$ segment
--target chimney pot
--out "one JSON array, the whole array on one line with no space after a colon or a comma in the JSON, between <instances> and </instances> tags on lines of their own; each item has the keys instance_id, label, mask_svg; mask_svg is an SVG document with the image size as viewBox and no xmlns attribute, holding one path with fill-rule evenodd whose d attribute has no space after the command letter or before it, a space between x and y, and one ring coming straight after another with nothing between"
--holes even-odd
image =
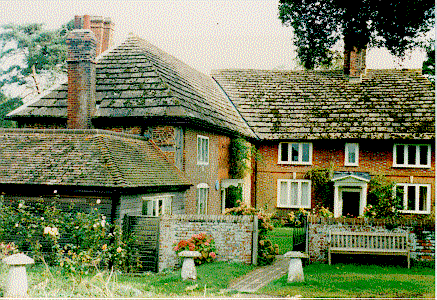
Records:
<instances>
[{"instance_id":1,"label":"chimney pot","mask_svg":"<svg viewBox=\"0 0 437 300\"><path fill-rule=\"evenodd\" d=\"M83 18L83 29L91 29L90 20L90 16L88 15L84 15Z\"/></svg>"},{"instance_id":2,"label":"chimney pot","mask_svg":"<svg viewBox=\"0 0 437 300\"><path fill-rule=\"evenodd\" d=\"M74 18L74 29L81 29L82 27L82 17L77 15Z\"/></svg>"}]
</instances>

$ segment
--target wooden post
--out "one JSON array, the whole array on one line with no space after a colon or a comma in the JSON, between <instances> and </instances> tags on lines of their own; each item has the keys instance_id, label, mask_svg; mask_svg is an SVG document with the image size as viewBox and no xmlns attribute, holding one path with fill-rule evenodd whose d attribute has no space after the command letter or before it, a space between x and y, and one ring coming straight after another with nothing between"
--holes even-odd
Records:
<instances>
[{"instance_id":1,"label":"wooden post","mask_svg":"<svg viewBox=\"0 0 437 300\"><path fill-rule=\"evenodd\" d=\"M259 232L258 231L258 218L255 214L253 221L253 225L252 250L252 263L253 265L257 265L258 247Z\"/></svg>"}]
</instances>

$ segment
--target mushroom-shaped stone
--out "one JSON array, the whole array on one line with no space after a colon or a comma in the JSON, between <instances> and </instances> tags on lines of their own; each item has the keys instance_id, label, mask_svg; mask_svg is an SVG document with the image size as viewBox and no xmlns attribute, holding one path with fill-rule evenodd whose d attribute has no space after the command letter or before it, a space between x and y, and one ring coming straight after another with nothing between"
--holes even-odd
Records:
<instances>
[{"instance_id":1,"label":"mushroom-shaped stone","mask_svg":"<svg viewBox=\"0 0 437 300\"><path fill-rule=\"evenodd\" d=\"M182 267L181 276L183 280L191 279L192 280L196 280L197 278L197 273L194 262L194 258L202 256L201 255L201 253L197 251L183 251L179 253L179 256L183 258L183 262Z\"/></svg>"},{"instance_id":2,"label":"mushroom-shaped stone","mask_svg":"<svg viewBox=\"0 0 437 300\"><path fill-rule=\"evenodd\" d=\"M14 254L6 257L2 260L5 264L10 265L17 265L15 266L21 265L34 264L34 259L22 253L17 253L19 254Z\"/></svg>"},{"instance_id":3,"label":"mushroom-shaped stone","mask_svg":"<svg viewBox=\"0 0 437 300\"><path fill-rule=\"evenodd\" d=\"M284 257L289 258L309 258L309 255L305 253L298 251L290 251L286 253L285 252Z\"/></svg>"},{"instance_id":4,"label":"mushroom-shaped stone","mask_svg":"<svg viewBox=\"0 0 437 300\"><path fill-rule=\"evenodd\" d=\"M181 257L190 257L194 258L202 256L201 255L201 253L197 251L190 251L186 250L179 253L180 258Z\"/></svg>"},{"instance_id":5,"label":"mushroom-shaped stone","mask_svg":"<svg viewBox=\"0 0 437 300\"><path fill-rule=\"evenodd\" d=\"M290 258L290 260L288 272L288 282L303 282L304 280L304 276L301 259L304 258L309 258L308 254L297 251L290 251L286 253L285 252L284 257L289 258Z\"/></svg>"},{"instance_id":6,"label":"mushroom-shaped stone","mask_svg":"<svg viewBox=\"0 0 437 300\"><path fill-rule=\"evenodd\" d=\"M23 297L27 297L28 283L27 279L27 275L25 265L34 264L34 260L28 256L22 253L18 253L7 257L2 260L3 262L11 267L9 271L5 296L7 298Z\"/></svg>"}]
</instances>

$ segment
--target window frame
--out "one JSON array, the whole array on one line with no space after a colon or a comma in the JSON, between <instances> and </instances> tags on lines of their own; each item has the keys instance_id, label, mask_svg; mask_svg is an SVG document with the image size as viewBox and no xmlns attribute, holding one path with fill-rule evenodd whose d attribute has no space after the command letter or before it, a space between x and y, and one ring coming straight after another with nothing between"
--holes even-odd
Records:
<instances>
[{"instance_id":1,"label":"window frame","mask_svg":"<svg viewBox=\"0 0 437 300\"><path fill-rule=\"evenodd\" d=\"M197 135L197 165L209 165L209 137L201 135ZM202 151L204 151L203 147L203 143L205 143L206 141L206 148L207 146L206 153L202 153Z\"/></svg>"},{"instance_id":2,"label":"window frame","mask_svg":"<svg viewBox=\"0 0 437 300\"><path fill-rule=\"evenodd\" d=\"M430 168L431 166L431 145L429 144L394 144L393 147L393 167L408 168ZM427 159L426 157L427 164L425 165L421 165L420 162L420 146L426 146L427 148ZM413 146L415 147L415 164L408 164L408 157L409 151L408 149ZM403 150L404 162L403 164L398 164L397 161L397 147L399 146L403 146Z\"/></svg>"},{"instance_id":3,"label":"window frame","mask_svg":"<svg viewBox=\"0 0 437 300\"><path fill-rule=\"evenodd\" d=\"M276 207L279 208L301 208L310 209L311 207L311 196L312 192L311 187L311 180L301 179L278 179L277 182L277 200ZM292 190L291 188L291 184L293 183L298 183L298 198L297 200L299 204L297 205L291 205L291 200L290 195ZM308 205L302 205L302 186L303 182L308 184L309 198ZM287 183L287 202L289 202L285 205L282 205L280 201L281 193L281 183L284 183L283 182Z\"/></svg>"},{"instance_id":4,"label":"window frame","mask_svg":"<svg viewBox=\"0 0 437 300\"><path fill-rule=\"evenodd\" d=\"M403 189L402 205L403 209L399 211L402 213L419 214L430 214L431 212L431 184L413 183L397 183L395 186L394 192L396 195L397 191L397 187L402 185ZM408 210L408 187L412 186L416 187L415 188L415 210ZM427 188L426 197L426 209L425 211L421 210L419 210L420 188L421 187L425 187Z\"/></svg>"},{"instance_id":5,"label":"window frame","mask_svg":"<svg viewBox=\"0 0 437 300\"><path fill-rule=\"evenodd\" d=\"M300 165L312 165L312 160L313 144L310 142L280 142L278 148L278 164ZM298 161L291 161L292 157L291 153L292 149L292 144L297 144L299 145L298 154ZM288 146L288 160L286 161L281 160L281 155L283 144L287 144ZM307 144L309 145L308 156L308 162L302 161L303 151L303 144Z\"/></svg>"},{"instance_id":6,"label":"window frame","mask_svg":"<svg viewBox=\"0 0 437 300\"><path fill-rule=\"evenodd\" d=\"M173 196L169 195L161 195L159 196L150 196L142 197L142 215L153 217L158 217L164 215L172 215L172 201ZM155 202L153 205L155 206L154 209L157 214L154 215L144 214L144 209L145 203L150 202ZM163 202L163 209L161 214L160 215L159 206L159 201L162 200ZM146 209L148 209L148 207L146 204Z\"/></svg>"},{"instance_id":7,"label":"window frame","mask_svg":"<svg viewBox=\"0 0 437 300\"><path fill-rule=\"evenodd\" d=\"M345 143L345 151L344 166L359 166L359 143ZM355 158L355 162L353 163L352 164L349 160L349 145L355 145L356 147Z\"/></svg>"},{"instance_id":8,"label":"window frame","mask_svg":"<svg viewBox=\"0 0 437 300\"><path fill-rule=\"evenodd\" d=\"M200 183L197 185L196 196L196 211L198 215L207 215L208 213L208 204L209 192L209 188L208 184L204 183ZM201 205L200 207L201 199L201 194L200 192L201 190L207 192L203 195L206 195L204 201L204 212L201 212Z\"/></svg>"}]
</instances>

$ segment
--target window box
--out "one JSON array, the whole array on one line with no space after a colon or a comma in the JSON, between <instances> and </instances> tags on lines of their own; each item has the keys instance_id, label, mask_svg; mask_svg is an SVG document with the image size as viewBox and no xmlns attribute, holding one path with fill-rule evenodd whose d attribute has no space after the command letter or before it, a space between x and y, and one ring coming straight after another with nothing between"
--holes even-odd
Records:
<instances>
[{"instance_id":1,"label":"window box","mask_svg":"<svg viewBox=\"0 0 437 300\"><path fill-rule=\"evenodd\" d=\"M359 144L357 143L346 143L345 146L345 160L344 165L347 166L358 166L359 164Z\"/></svg>"},{"instance_id":2,"label":"window box","mask_svg":"<svg viewBox=\"0 0 437 300\"><path fill-rule=\"evenodd\" d=\"M283 142L279 143L278 154L278 163L281 164L310 165L312 164L312 143L292 142Z\"/></svg>"},{"instance_id":3,"label":"window box","mask_svg":"<svg viewBox=\"0 0 437 300\"><path fill-rule=\"evenodd\" d=\"M400 211L403 213L426 214L430 214L431 204L431 184L411 184L401 183L396 185L396 195L400 194L403 200L402 203L403 209Z\"/></svg>"},{"instance_id":4,"label":"window box","mask_svg":"<svg viewBox=\"0 0 437 300\"><path fill-rule=\"evenodd\" d=\"M205 136L198 135L197 138L197 165L208 165L209 163L209 138Z\"/></svg>"},{"instance_id":5,"label":"window box","mask_svg":"<svg viewBox=\"0 0 437 300\"><path fill-rule=\"evenodd\" d=\"M311 208L311 180L299 180L283 179L278 180L277 208Z\"/></svg>"},{"instance_id":6,"label":"window box","mask_svg":"<svg viewBox=\"0 0 437 300\"><path fill-rule=\"evenodd\" d=\"M393 150L393 167L399 167L422 168L431 168L431 146L426 144L395 144Z\"/></svg>"}]
</instances>

